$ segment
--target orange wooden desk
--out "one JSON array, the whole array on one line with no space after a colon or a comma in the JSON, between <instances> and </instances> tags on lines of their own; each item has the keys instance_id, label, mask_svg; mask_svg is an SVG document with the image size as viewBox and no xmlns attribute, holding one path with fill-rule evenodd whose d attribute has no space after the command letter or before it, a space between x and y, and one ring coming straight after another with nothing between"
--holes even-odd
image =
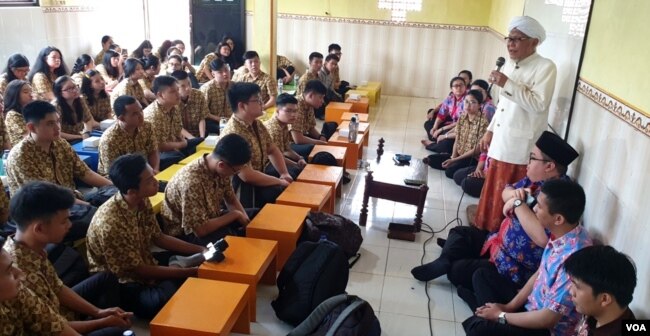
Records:
<instances>
[{"instance_id":1,"label":"orange wooden desk","mask_svg":"<svg viewBox=\"0 0 650 336\"><path fill-rule=\"evenodd\" d=\"M369 123L365 122L360 122L359 124L358 133L363 135L363 144L364 146L368 146L369 140L369 136L370 130ZM349 129L349 121L341 121L337 129L339 130L342 129Z\"/></svg>"},{"instance_id":2,"label":"orange wooden desk","mask_svg":"<svg viewBox=\"0 0 650 336\"><path fill-rule=\"evenodd\" d=\"M347 148L338 146L320 145L315 145L309 155L308 160L310 163L316 153L321 152L327 152L333 155L337 161L337 165L344 167L345 165L345 160Z\"/></svg>"},{"instance_id":3,"label":"orange wooden desk","mask_svg":"<svg viewBox=\"0 0 650 336\"><path fill-rule=\"evenodd\" d=\"M162 203L164 200L164 193L160 192L159 192L155 195L150 197L149 199L151 203L154 213L157 214L159 213L161 209Z\"/></svg>"},{"instance_id":4,"label":"orange wooden desk","mask_svg":"<svg viewBox=\"0 0 650 336\"><path fill-rule=\"evenodd\" d=\"M246 227L246 236L250 238L273 240L278 241L278 252L276 260L276 269L280 271L291 254L295 249L297 241L303 229L303 223L310 210L309 208L267 203Z\"/></svg>"},{"instance_id":5,"label":"orange wooden desk","mask_svg":"<svg viewBox=\"0 0 650 336\"><path fill-rule=\"evenodd\" d=\"M249 311L250 305L247 295L250 286L238 283L192 278L188 278L173 296L150 323L150 332L151 336L222 335L227 335L232 331L246 334L250 333Z\"/></svg>"},{"instance_id":6,"label":"orange wooden desk","mask_svg":"<svg viewBox=\"0 0 650 336\"><path fill-rule=\"evenodd\" d=\"M342 114L340 120L338 121L339 123L343 121L350 121L352 116L353 116L358 113L356 113L347 112ZM362 114L358 114L359 116L359 122L368 122L369 115L361 113Z\"/></svg>"},{"instance_id":7,"label":"orange wooden desk","mask_svg":"<svg viewBox=\"0 0 650 336\"><path fill-rule=\"evenodd\" d=\"M250 321L256 321L256 291L257 285L260 281L265 284L275 284L276 272L277 241L233 236L226 236L225 239L229 245L224 254L226 259L219 263L205 262L199 267L198 274L199 278L241 283L249 285L248 295L250 311Z\"/></svg>"},{"instance_id":8,"label":"orange wooden desk","mask_svg":"<svg viewBox=\"0 0 650 336\"><path fill-rule=\"evenodd\" d=\"M341 180L343 176L343 168L336 166L329 166L314 164L307 164L297 178L297 181L330 186L332 192L330 196L330 201L335 207L336 197L341 195Z\"/></svg>"},{"instance_id":9,"label":"orange wooden desk","mask_svg":"<svg viewBox=\"0 0 650 336\"><path fill-rule=\"evenodd\" d=\"M193 154L180 161L178 164L182 165L186 165L195 160L201 157L205 154L211 154L213 150L197 150L196 153Z\"/></svg>"},{"instance_id":10,"label":"orange wooden desk","mask_svg":"<svg viewBox=\"0 0 650 336\"><path fill-rule=\"evenodd\" d=\"M276 204L283 204L287 205L307 207L316 212L322 211L330 213L334 213L334 206L331 201L331 188L328 186L317 184L298 182L292 182L280 195L276 200Z\"/></svg>"},{"instance_id":11,"label":"orange wooden desk","mask_svg":"<svg viewBox=\"0 0 650 336\"><path fill-rule=\"evenodd\" d=\"M358 160L362 158L363 154L363 134L357 134L357 140L353 143L349 142L347 137L343 137L339 135L337 130L331 137L328 141L329 145L337 146L346 147L346 156L345 165L346 169L357 169L358 164Z\"/></svg>"},{"instance_id":12,"label":"orange wooden desk","mask_svg":"<svg viewBox=\"0 0 650 336\"><path fill-rule=\"evenodd\" d=\"M360 113L365 113L365 114L369 113L369 98L367 97L360 97L359 100L355 100L348 98L344 102L352 104L352 107L351 112Z\"/></svg>"},{"instance_id":13,"label":"orange wooden desk","mask_svg":"<svg viewBox=\"0 0 650 336\"><path fill-rule=\"evenodd\" d=\"M339 122L343 113L350 112L352 108L352 104L349 103L331 102L325 107L325 122Z\"/></svg>"}]
</instances>

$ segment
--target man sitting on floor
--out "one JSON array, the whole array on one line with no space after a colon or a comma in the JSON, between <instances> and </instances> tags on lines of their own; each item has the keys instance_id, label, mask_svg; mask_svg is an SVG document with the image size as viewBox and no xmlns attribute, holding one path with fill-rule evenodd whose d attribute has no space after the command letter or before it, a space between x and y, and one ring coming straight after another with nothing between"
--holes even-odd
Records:
<instances>
[{"instance_id":1,"label":"man sitting on floor","mask_svg":"<svg viewBox=\"0 0 650 336\"><path fill-rule=\"evenodd\" d=\"M581 186L574 182L563 180L552 180L543 184L535 209L535 214L542 226L550 232L551 236L545 248L539 268L522 289L514 295L500 297L498 284L483 282L480 290L476 288L480 306L475 310L476 315L464 320L463 326L468 336L491 335L524 335L528 336L543 335L574 335L579 319L579 315L575 308L570 291L571 283L569 276L564 269L564 260L577 251L592 244L587 232L579 221L585 207L585 194Z\"/></svg>"},{"instance_id":2,"label":"man sitting on floor","mask_svg":"<svg viewBox=\"0 0 650 336\"><path fill-rule=\"evenodd\" d=\"M298 109L297 105L298 101L294 96L284 93L278 96L276 104L277 108L272 118L263 123L267 129L274 143L284 155L286 165L289 172L292 177L297 177L306 163L305 158L293 150L290 144L291 138L291 133L288 126L292 124L297 120ZM313 146L311 146L310 153Z\"/></svg>"},{"instance_id":3,"label":"man sitting on floor","mask_svg":"<svg viewBox=\"0 0 650 336\"><path fill-rule=\"evenodd\" d=\"M5 239L0 235L0 324L3 335L44 335L75 336L79 334L70 327L66 319L58 313L58 309L53 309L44 299L39 297L31 290L23 285L24 273L14 264L9 255L4 249Z\"/></svg>"},{"instance_id":4,"label":"man sitting on floor","mask_svg":"<svg viewBox=\"0 0 650 336\"><path fill-rule=\"evenodd\" d=\"M77 198L72 206L71 217L73 225L63 241L73 241L85 237L90 221L96 209L83 200L83 195L76 189L75 178L93 187L100 187L110 185L111 181L92 171L78 156L67 141L60 137L60 118L54 106L44 101L35 101L26 105L23 110L23 114L29 134L11 150L7 163L7 173L8 183L11 194L15 194L19 188L31 181L46 181L56 184L74 191Z\"/></svg>"},{"instance_id":5,"label":"man sitting on floor","mask_svg":"<svg viewBox=\"0 0 650 336\"><path fill-rule=\"evenodd\" d=\"M250 164L245 165L233 180L233 186L236 191L244 181L244 188L240 194L243 205L250 208L254 207L260 208L267 203L272 203L293 180L287 169L282 153L272 141L268 131L258 119L263 113L261 108L262 102L260 95L260 87L253 83L233 83L228 92L229 101L234 114L222 132L222 136L233 133L240 135L247 140L251 147L251 159ZM265 173L269 161L276 172L273 176ZM250 187L254 186L254 192L251 196Z\"/></svg>"},{"instance_id":6,"label":"man sitting on floor","mask_svg":"<svg viewBox=\"0 0 650 336\"><path fill-rule=\"evenodd\" d=\"M119 305L117 280L113 275L106 272L97 273L71 288L67 287L57 275L51 262L46 258L45 245L60 243L71 226L69 219L69 209L75 201L73 193L68 189L46 182L32 182L26 184L14 194L11 200L11 216L19 228L14 238L9 238L5 246L16 266L25 273L24 285L62 315L66 316L72 328L82 334L101 331L105 335L121 335L124 330L130 326L130 314L115 306Z\"/></svg>"},{"instance_id":7,"label":"man sitting on floor","mask_svg":"<svg viewBox=\"0 0 650 336\"><path fill-rule=\"evenodd\" d=\"M232 114L227 98L227 92L230 86L230 68L226 62L217 58L209 64L213 78L201 86L200 91L203 93L208 105L208 114L206 118L206 132L220 134L220 121L223 119L228 120Z\"/></svg>"},{"instance_id":8,"label":"man sitting on floor","mask_svg":"<svg viewBox=\"0 0 650 336\"><path fill-rule=\"evenodd\" d=\"M584 315L577 330L577 336L611 336L620 335L623 328L623 320L635 320L635 316L628 306L632 300L637 281L635 266L629 257L610 246L589 246L574 253L564 262L564 268L571 280L570 292L577 311Z\"/></svg>"},{"instance_id":9,"label":"man sitting on floor","mask_svg":"<svg viewBox=\"0 0 650 336\"><path fill-rule=\"evenodd\" d=\"M206 154L183 167L170 180L165 190L165 199L162 206L161 214L164 232L183 240L201 245L206 245L210 242L214 242L227 235L244 235L244 229L256 212L256 209L245 210L236 196L231 183L231 177L242 169L244 165L250 161L251 156L250 147L247 141L237 134L230 134L221 138L211 154ZM227 211L222 210L222 201L226 204Z\"/></svg>"},{"instance_id":10,"label":"man sitting on floor","mask_svg":"<svg viewBox=\"0 0 650 336\"><path fill-rule=\"evenodd\" d=\"M129 154L120 157L113 162L108 175L120 191L99 208L89 228L87 241L90 272L109 271L119 278L122 305L142 318L149 319L154 317L187 278L197 275L198 267L181 268L177 267L160 266L150 251L153 245L174 253L186 255L204 252L203 246L191 244L162 233L153 211L149 198L158 192L158 182L154 176L153 170L141 155Z\"/></svg>"},{"instance_id":11,"label":"man sitting on floor","mask_svg":"<svg viewBox=\"0 0 650 336\"><path fill-rule=\"evenodd\" d=\"M309 56L309 67L305 73L301 76L297 84L295 96L300 97L304 91L306 85L308 81L315 80L319 80L319 71L323 64L323 55L318 52L312 52Z\"/></svg>"},{"instance_id":12,"label":"man sitting on floor","mask_svg":"<svg viewBox=\"0 0 650 336\"><path fill-rule=\"evenodd\" d=\"M188 76L188 73L184 71L175 71L170 75L175 78L179 85L180 102L179 107L183 128L183 137L190 139L197 137L205 138L206 134L206 119L208 115L207 101L201 91L193 88Z\"/></svg>"},{"instance_id":13,"label":"man sitting on floor","mask_svg":"<svg viewBox=\"0 0 650 336\"><path fill-rule=\"evenodd\" d=\"M543 249L548 240L548 235L532 211L535 197L539 194L539 187L548 181L556 179L569 179L565 174L568 165L579 155L572 147L558 136L550 132L544 132L538 140L530 155L527 176L516 184L506 187L502 195L506 203L504 210L507 216L502 223L499 231L488 236L488 232L471 226L461 226L451 229L439 258L428 264L414 268L412 272L415 278L424 281L432 280L447 273L451 282L458 287L459 295L466 300L472 309L476 308L473 290L474 288L472 279L476 270L487 267L493 275L503 280L503 290L516 291L523 286L531 275L536 271L540 261Z\"/></svg>"},{"instance_id":14,"label":"man sitting on floor","mask_svg":"<svg viewBox=\"0 0 650 336\"><path fill-rule=\"evenodd\" d=\"M107 176L111 162L120 156L127 154L140 154L146 157L150 166L158 173L160 160L157 143L153 133L153 129L151 124L144 120L142 107L136 99L130 96L126 95L118 97L113 105L113 110L115 113L116 119L115 123L102 134L99 145L99 157L98 172L104 176Z\"/></svg>"},{"instance_id":15,"label":"man sitting on floor","mask_svg":"<svg viewBox=\"0 0 650 336\"><path fill-rule=\"evenodd\" d=\"M277 81L275 81L267 74L260 69L260 59L258 53L255 51L246 51L243 56L245 62L244 66L247 71L235 72L232 81L235 82L240 82L253 83L258 85L260 89L261 103L262 110L266 110L267 108L275 106L276 96L278 95L277 90Z\"/></svg>"},{"instance_id":16,"label":"man sitting on floor","mask_svg":"<svg viewBox=\"0 0 650 336\"><path fill-rule=\"evenodd\" d=\"M318 80L311 80L305 85L305 89L301 95L297 96L298 104L298 114L295 121L291 124L291 134L294 144L292 148L303 157L307 157L315 144L327 144L328 139L336 130L335 123L325 123L321 132L316 131L316 122L314 109L323 105L325 96L327 90L324 84Z\"/></svg>"},{"instance_id":17,"label":"man sitting on floor","mask_svg":"<svg viewBox=\"0 0 650 336\"><path fill-rule=\"evenodd\" d=\"M156 100L148 106L144 111L145 120L149 122L153 128L154 135L160 151L160 169L161 171L178 162L195 152L197 145L204 140L198 137L192 138L187 138L183 136L183 126L178 106L181 101L177 80L173 77L164 75L156 77L153 83L152 91L156 94Z\"/></svg>"}]
</instances>

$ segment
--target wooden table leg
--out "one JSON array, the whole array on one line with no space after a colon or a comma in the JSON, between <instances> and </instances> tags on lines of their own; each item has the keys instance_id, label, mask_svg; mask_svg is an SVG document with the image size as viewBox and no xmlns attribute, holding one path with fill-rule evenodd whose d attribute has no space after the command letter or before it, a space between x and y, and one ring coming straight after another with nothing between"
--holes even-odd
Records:
<instances>
[{"instance_id":1,"label":"wooden table leg","mask_svg":"<svg viewBox=\"0 0 650 336\"><path fill-rule=\"evenodd\" d=\"M368 210L368 205L370 189L371 185L373 181L372 171L368 171L366 176L366 180L364 190L364 194L363 198L362 207L359 220L360 226L366 226Z\"/></svg>"}]
</instances>

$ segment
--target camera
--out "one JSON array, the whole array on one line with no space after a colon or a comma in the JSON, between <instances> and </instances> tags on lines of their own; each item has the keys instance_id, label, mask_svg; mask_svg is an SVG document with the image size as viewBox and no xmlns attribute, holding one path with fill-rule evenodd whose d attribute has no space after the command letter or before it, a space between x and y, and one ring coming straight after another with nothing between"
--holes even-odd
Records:
<instances>
[{"instance_id":1,"label":"camera","mask_svg":"<svg viewBox=\"0 0 650 336\"><path fill-rule=\"evenodd\" d=\"M216 262L217 263L223 261L225 257L224 253L229 246L227 242L223 238L214 243L210 243L206 246L208 250L202 254L206 261Z\"/></svg>"}]
</instances>

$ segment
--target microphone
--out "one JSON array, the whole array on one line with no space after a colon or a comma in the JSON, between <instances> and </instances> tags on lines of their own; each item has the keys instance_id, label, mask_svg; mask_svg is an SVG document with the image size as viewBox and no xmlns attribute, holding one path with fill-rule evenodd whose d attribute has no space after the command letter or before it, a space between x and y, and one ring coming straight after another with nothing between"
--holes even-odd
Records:
<instances>
[{"instance_id":1,"label":"microphone","mask_svg":"<svg viewBox=\"0 0 650 336\"><path fill-rule=\"evenodd\" d=\"M496 66L495 71L500 71L501 67L505 64L505 58L503 57L498 57L496 61ZM493 85L493 83L490 83L490 84L487 91L489 95Z\"/></svg>"}]
</instances>

